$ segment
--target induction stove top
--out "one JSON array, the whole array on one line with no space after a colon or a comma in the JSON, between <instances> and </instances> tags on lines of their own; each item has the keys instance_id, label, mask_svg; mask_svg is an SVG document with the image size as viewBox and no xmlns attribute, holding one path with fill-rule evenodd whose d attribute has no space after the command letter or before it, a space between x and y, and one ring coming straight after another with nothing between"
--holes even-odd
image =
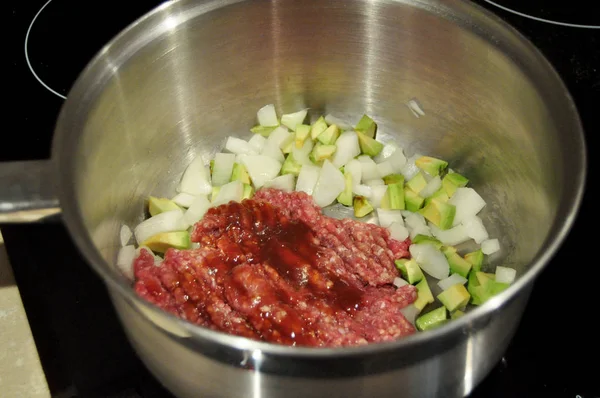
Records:
<instances>
[{"instance_id":1,"label":"induction stove top","mask_svg":"<svg viewBox=\"0 0 600 398\"><path fill-rule=\"evenodd\" d=\"M108 397L139 398L168 398L172 397L146 369L134 353L122 330L103 284L97 275L86 265L61 222L30 225L1 225L9 256L52 396L59 398ZM518 330L505 355L469 398L524 397L588 398L600 396L600 385L596 355L600 350L598 329L589 324L598 314L595 298L600 274L597 261L587 260L594 236L586 231L594 218L588 188L572 231L557 254L538 279ZM12 120L11 145L0 145L0 160L5 161L49 158L55 119L68 92L78 74L101 47L123 28L161 2L149 0L86 2L71 0L31 0L12 3L9 30L9 116ZM586 133L588 152L593 153L600 128L600 12L595 2L576 0L551 4L543 0L476 0L479 4L500 16L531 40L546 56L564 80L578 108ZM588 175L593 178L597 161L590 157Z\"/></svg>"}]
</instances>

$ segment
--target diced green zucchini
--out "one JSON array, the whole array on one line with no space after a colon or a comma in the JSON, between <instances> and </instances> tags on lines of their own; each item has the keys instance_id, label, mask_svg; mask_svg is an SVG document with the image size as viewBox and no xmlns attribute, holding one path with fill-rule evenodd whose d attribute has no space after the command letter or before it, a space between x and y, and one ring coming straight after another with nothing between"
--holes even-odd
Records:
<instances>
[{"instance_id":1,"label":"diced green zucchini","mask_svg":"<svg viewBox=\"0 0 600 398\"><path fill-rule=\"evenodd\" d=\"M387 185L387 189L382 201L381 207L385 209L398 210L405 210L405 198L404 187L403 183L399 182Z\"/></svg>"},{"instance_id":2,"label":"diced green zucchini","mask_svg":"<svg viewBox=\"0 0 600 398\"><path fill-rule=\"evenodd\" d=\"M360 147L362 153L371 157L377 156L382 150L384 146L381 142L379 142L363 133L359 131L356 131Z\"/></svg>"},{"instance_id":3,"label":"diced green zucchini","mask_svg":"<svg viewBox=\"0 0 600 398\"><path fill-rule=\"evenodd\" d=\"M457 319L465 315L465 313L464 312L460 310L457 310L451 313L451 319Z\"/></svg>"},{"instance_id":4,"label":"diced green zucchini","mask_svg":"<svg viewBox=\"0 0 600 398\"><path fill-rule=\"evenodd\" d=\"M480 271L483 264L484 256L484 254L481 249L479 249L473 252L464 255L465 260L471 263L473 267L473 271Z\"/></svg>"},{"instance_id":5,"label":"diced green zucchini","mask_svg":"<svg viewBox=\"0 0 600 398\"><path fill-rule=\"evenodd\" d=\"M318 142L314 147L309 156L309 158L314 164L319 164L325 160L331 158L335 152L337 147L334 145L324 145Z\"/></svg>"},{"instance_id":6,"label":"diced green zucchini","mask_svg":"<svg viewBox=\"0 0 600 398\"><path fill-rule=\"evenodd\" d=\"M409 282L410 284L414 284L420 282L424 278L424 274L414 259L400 259L395 261L396 268L401 272L403 278Z\"/></svg>"},{"instance_id":7,"label":"diced green zucchini","mask_svg":"<svg viewBox=\"0 0 600 398\"><path fill-rule=\"evenodd\" d=\"M165 198L161 198L150 196L148 205L150 216L154 216L161 213L173 210L179 210L181 209L176 203L169 199Z\"/></svg>"},{"instance_id":8,"label":"diced green zucchini","mask_svg":"<svg viewBox=\"0 0 600 398\"><path fill-rule=\"evenodd\" d=\"M414 176L407 182L406 183L407 187L416 193L418 193L427 185L427 181L422 173L419 172Z\"/></svg>"},{"instance_id":9,"label":"diced green zucchini","mask_svg":"<svg viewBox=\"0 0 600 398\"><path fill-rule=\"evenodd\" d=\"M462 284L458 283L451 286L442 292L437 296L438 300L451 312L459 309L463 309L468 303L471 296L467 290Z\"/></svg>"},{"instance_id":10,"label":"diced green zucchini","mask_svg":"<svg viewBox=\"0 0 600 398\"><path fill-rule=\"evenodd\" d=\"M332 124L317 137L317 140L324 145L333 145L340 135L340 131L337 125L333 124Z\"/></svg>"},{"instance_id":11,"label":"diced green zucchini","mask_svg":"<svg viewBox=\"0 0 600 398\"><path fill-rule=\"evenodd\" d=\"M297 126L295 133L295 142L296 148L302 148L306 139L310 136L311 128L311 126L303 124Z\"/></svg>"},{"instance_id":12,"label":"diced green zucchini","mask_svg":"<svg viewBox=\"0 0 600 398\"><path fill-rule=\"evenodd\" d=\"M214 201L218 195L221 188L220 186L213 186L212 189L211 197L211 201Z\"/></svg>"},{"instance_id":13,"label":"diced green zucchini","mask_svg":"<svg viewBox=\"0 0 600 398\"><path fill-rule=\"evenodd\" d=\"M259 134L265 137L269 136L273 130L274 130L279 126L264 126L258 125L250 129L251 133Z\"/></svg>"},{"instance_id":14,"label":"diced green zucchini","mask_svg":"<svg viewBox=\"0 0 600 398\"><path fill-rule=\"evenodd\" d=\"M166 232L157 234L149 238L141 244L153 250L154 252L163 253L170 248L180 249L180 250L189 248L191 245L190 236L188 231L177 231L173 232Z\"/></svg>"},{"instance_id":15,"label":"diced green zucchini","mask_svg":"<svg viewBox=\"0 0 600 398\"><path fill-rule=\"evenodd\" d=\"M323 116L322 116L318 118L318 119L311 127L311 132L310 132L312 140L316 140L318 136L328 128L328 126Z\"/></svg>"},{"instance_id":16,"label":"diced green zucchini","mask_svg":"<svg viewBox=\"0 0 600 398\"><path fill-rule=\"evenodd\" d=\"M412 240L412 244L417 244L424 243L433 245L436 249L441 250L441 249L443 245L439 240L433 237L425 235L419 234L417 234Z\"/></svg>"},{"instance_id":17,"label":"diced green zucchini","mask_svg":"<svg viewBox=\"0 0 600 398\"><path fill-rule=\"evenodd\" d=\"M420 282L418 282L415 286L417 290L417 298L413 304L414 304L417 309L422 310L426 305L434 302L434 298L432 293L427 282L427 278L423 278Z\"/></svg>"},{"instance_id":18,"label":"diced green zucchini","mask_svg":"<svg viewBox=\"0 0 600 398\"><path fill-rule=\"evenodd\" d=\"M434 199L427 205L419 211L426 219L435 225L442 230L451 229L456 211L456 207L450 203L442 202L436 199Z\"/></svg>"},{"instance_id":19,"label":"diced green zucchini","mask_svg":"<svg viewBox=\"0 0 600 398\"><path fill-rule=\"evenodd\" d=\"M405 200L405 204L406 210L413 212L417 212L422 207L424 202L424 198L420 196L408 187L405 187L404 192Z\"/></svg>"},{"instance_id":20,"label":"diced green zucchini","mask_svg":"<svg viewBox=\"0 0 600 398\"><path fill-rule=\"evenodd\" d=\"M441 326L447 322L447 313L446 308L442 306L427 313L421 316L416 319L415 324L418 330L422 331L434 329Z\"/></svg>"},{"instance_id":21,"label":"diced green zucchini","mask_svg":"<svg viewBox=\"0 0 600 398\"><path fill-rule=\"evenodd\" d=\"M234 163L233 169L232 172L231 181L239 181L245 184L251 184L251 181L248 173L246 168L243 164L239 163Z\"/></svg>"},{"instance_id":22,"label":"diced green zucchini","mask_svg":"<svg viewBox=\"0 0 600 398\"><path fill-rule=\"evenodd\" d=\"M368 115L363 115L355 127L355 131L359 132L370 138L375 138L376 133L377 129L377 125Z\"/></svg>"},{"instance_id":23,"label":"diced green zucchini","mask_svg":"<svg viewBox=\"0 0 600 398\"><path fill-rule=\"evenodd\" d=\"M427 173L432 176L438 176L441 172L445 170L449 163L440 159L428 156L423 156L415 160L415 165L419 168Z\"/></svg>"},{"instance_id":24,"label":"diced green zucchini","mask_svg":"<svg viewBox=\"0 0 600 398\"><path fill-rule=\"evenodd\" d=\"M354 212L355 217L360 218L365 216L371 213L374 209L370 203L365 197L361 196L355 196L353 200L353 204Z\"/></svg>"},{"instance_id":25,"label":"diced green zucchini","mask_svg":"<svg viewBox=\"0 0 600 398\"><path fill-rule=\"evenodd\" d=\"M448 197L453 197L452 196L459 187L465 187L468 183L469 180L463 176L457 173L449 172L451 173L446 174L442 180L442 187L445 191Z\"/></svg>"},{"instance_id":26,"label":"diced green zucchini","mask_svg":"<svg viewBox=\"0 0 600 398\"><path fill-rule=\"evenodd\" d=\"M469 274L472 267L472 264L459 255L456 251L446 250L442 250L448 261L451 273L456 273L466 278Z\"/></svg>"},{"instance_id":27,"label":"diced green zucchini","mask_svg":"<svg viewBox=\"0 0 600 398\"><path fill-rule=\"evenodd\" d=\"M297 176L299 175L302 165L302 164L295 160L295 158L293 152L288 154L283 164L282 165L281 172L280 170L281 175L290 174Z\"/></svg>"},{"instance_id":28,"label":"diced green zucchini","mask_svg":"<svg viewBox=\"0 0 600 398\"><path fill-rule=\"evenodd\" d=\"M248 184L244 184L244 188L242 198L242 200L247 199L251 199L254 194L254 189L252 185Z\"/></svg>"},{"instance_id":29,"label":"diced green zucchini","mask_svg":"<svg viewBox=\"0 0 600 398\"><path fill-rule=\"evenodd\" d=\"M391 174L384 177L383 178L384 182L386 185L395 184L397 183L404 184L404 176L401 174Z\"/></svg>"},{"instance_id":30,"label":"diced green zucchini","mask_svg":"<svg viewBox=\"0 0 600 398\"><path fill-rule=\"evenodd\" d=\"M344 191L339 194L337 198L338 202L346 206L353 206L353 198L352 185L353 187L352 174L344 170L340 170L342 171L344 175L345 187Z\"/></svg>"},{"instance_id":31,"label":"diced green zucchini","mask_svg":"<svg viewBox=\"0 0 600 398\"><path fill-rule=\"evenodd\" d=\"M446 192L443 188L441 188L435 192L430 196L426 199L425 197L424 206L427 206L431 201L435 199L441 202L446 202L450 199Z\"/></svg>"}]
</instances>

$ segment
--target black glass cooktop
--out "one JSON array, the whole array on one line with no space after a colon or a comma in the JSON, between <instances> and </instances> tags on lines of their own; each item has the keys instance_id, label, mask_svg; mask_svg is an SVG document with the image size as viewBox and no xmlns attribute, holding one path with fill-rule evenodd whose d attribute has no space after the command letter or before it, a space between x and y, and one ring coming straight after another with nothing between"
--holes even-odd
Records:
<instances>
[{"instance_id":1,"label":"black glass cooktop","mask_svg":"<svg viewBox=\"0 0 600 398\"><path fill-rule=\"evenodd\" d=\"M9 255L52 395L59 398L76 397L171 397L147 371L132 350L124 335L102 283L83 261L60 222L34 225L1 226ZM472 394L470 398L494 397L580 397L587 398L600 396L597 360L599 333L593 323L599 314L596 302L599 272L593 249L594 218L589 192L585 197L574 228L559 252L539 278L519 328L505 356ZM31 0L12 4L8 40L9 116L12 120L11 145L0 145L0 161L49 158L53 127L64 98L77 75L99 48L123 28L161 2L132 0L126 2L111 0L93 3L71 0ZM512 24L541 49L565 81L577 105L585 128L589 153L593 154L598 147L595 137L600 131L600 26L600 14L595 3L578 0L553 5L543 0L519 1L515 0L476 1ZM589 160L590 178L594 178L597 161L592 156Z\"/></svg>"}]
</instances>

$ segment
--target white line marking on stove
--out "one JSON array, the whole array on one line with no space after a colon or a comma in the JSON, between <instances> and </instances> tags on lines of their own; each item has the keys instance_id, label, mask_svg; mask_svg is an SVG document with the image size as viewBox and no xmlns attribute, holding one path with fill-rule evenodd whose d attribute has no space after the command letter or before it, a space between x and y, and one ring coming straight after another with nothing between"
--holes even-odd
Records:
<instances>
[{"instance_id":1,"label":"white line marking on stove","mask_svg":"<svg viewBox=\"0 0 600 398\"><path fill-rule=\"evenodd\" d=\"M28 41L31 30L37 18L48 4L50 4L52 0L48 0L39 10L33 18L30 24L26 33L24 46L25 54L25 58L28 66L31 72L36 79L47 89L54 94L58 96L63 99L66 99L66 96L63 95L49 87L47 84L42 81L40 77L36 74L31 63L29 59L28 52Z\"/></svg>"},{"instance_id":2,"label":"white line marking on stove","mask_svg":"<svg viewBox=\"0 0 600 398\"><path fill-rule=\"evenodd\" d=\"M545 19L537 17L517 11L501 5L494 2L490 0L483 0L488 3L506 11L523 17L532 19L538 21L562 26L579 28L596 29L600 29L600 25L591 25L575 24Z\"/></svg>"}]
</instances>

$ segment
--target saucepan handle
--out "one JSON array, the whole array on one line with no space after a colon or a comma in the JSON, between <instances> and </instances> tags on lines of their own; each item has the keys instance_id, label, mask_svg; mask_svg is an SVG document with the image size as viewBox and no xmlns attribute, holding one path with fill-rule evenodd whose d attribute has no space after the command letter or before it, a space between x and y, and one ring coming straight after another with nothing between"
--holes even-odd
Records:
<instances>
[{"instance_id":1,"label":"saucepan handle","mask_svg":"<svg viewBox=\"0 0 600 398\"><path fill-rule=\"evenodd\" d=\"M0 163L0 223L26 223L40 221L52 215L60 213L59 204L51 160L34 160L30 161L17 161Z\"/></svg>"}]
</instances>

